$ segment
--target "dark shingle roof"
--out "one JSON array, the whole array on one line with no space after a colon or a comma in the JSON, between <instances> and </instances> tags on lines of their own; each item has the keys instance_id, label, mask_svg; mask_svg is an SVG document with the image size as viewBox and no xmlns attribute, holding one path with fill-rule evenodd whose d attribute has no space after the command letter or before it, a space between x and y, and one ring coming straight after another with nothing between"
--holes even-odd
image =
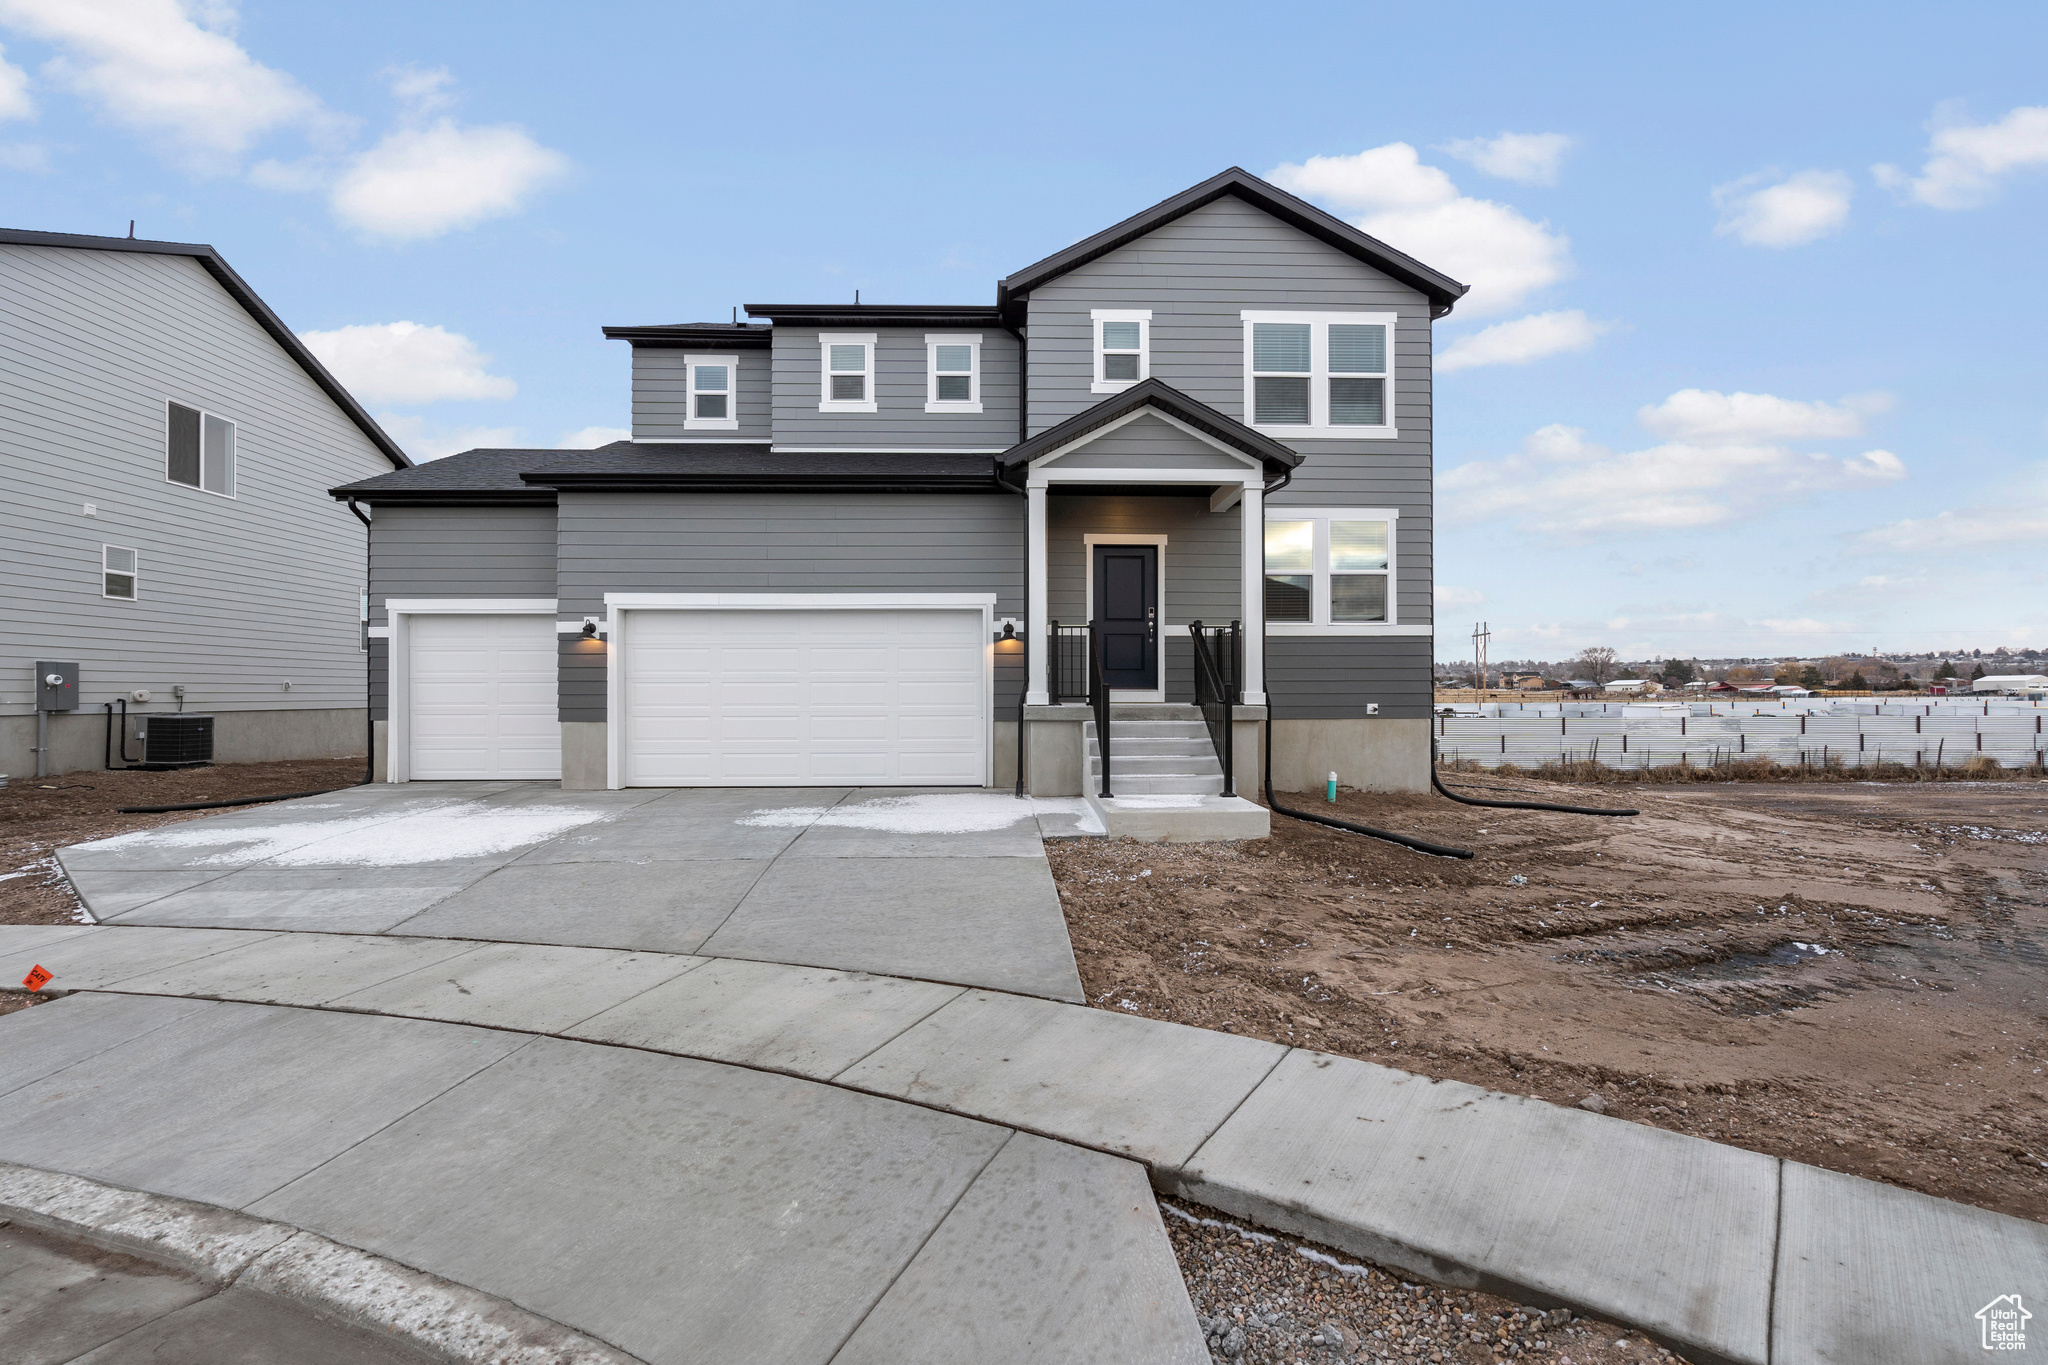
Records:
<instances>
[{"instance_id":1,"label":"dark shingle roof","mask_svg":"<svg viewBox=\"0 0 2048 1365\"><path fill-rule=\"evenodd\" d=\"M763 348L772 345L772 325L763 323L738 323L699 322L695 323L607 326L600 328L606 339L626 339L636 347L645 346L660 348L716 347Z\"/></svg>"},{"instance_id":2,"label":"dark shingle roof","mask_svg":"<svg viewBox=\"0 0 2048 1365\"><path fill-rule=\"evenodd\" d=\"M413 462L237 273L230 268L213 246L206 245L9 229L0 229L0 244L49 246L102 251L193 257L291 357L380 451L401 470Z\"/></svg>"},{"instance_id":3,"label":"dark shingle roof","mask_svg":"<svg viewBox=\"0 0 2048 1365\"><path fill-rule=\"evenodd\" d=\"M433 501L480 501L550 503L553 495L522 482L520 472L563 455L561 451L549 449L496 449L478 448L332 489L329 494L337 498L355 497L368 502Z\"/></svg>"}]
</instances>

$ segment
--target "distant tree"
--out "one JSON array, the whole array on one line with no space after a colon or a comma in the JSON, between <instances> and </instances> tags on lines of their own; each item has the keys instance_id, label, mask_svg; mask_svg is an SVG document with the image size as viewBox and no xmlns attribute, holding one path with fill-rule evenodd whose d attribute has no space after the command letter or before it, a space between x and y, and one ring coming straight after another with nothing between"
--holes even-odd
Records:
<instances>
[{"instance_id":1,"label":"distant tree","mask_svg":"<svg viewBox=\"0 0 2048 1365\"><path fill-rule=\"evenodd\" d=\"M1870 685L1861 672L1857 671L1852 673L1847 679L1843 680L1843 689L1857 691L1865 691L1872 690Z\"/></svg>"},{"instance_id":2,"label":"distant tree","mask_svg":"<svg viewBox=\"0 0 2048 1365\"><path fill-rule=\"evenodd\" d=\"M1810 664L1801 669L1797 681L1799 686L1812 690L1817 690L1823 687L1825 681L1819 669Z\"/></svg>"},{"instance_id":3,"label":"distant tree","mask_svg":"<svg viewBox=\"0 0 2048 1365\"><path fill-rule=\"evenodd\" d=\"M1757 669L1747 666L1737 666L1731 668L1727 671L1726 680L1731 683L1746 683L1760 681L1760 675Z\"/></svg>"},{"instance_id":4,"label":"distant tree","mask_svg":"<svg viewBox=\"0 0 2048 1365\"><path fill-rule=\"evenodd\" d=\"M1791 685L1796 683L1801 671L1801 665L1796 662L1785 662L1776 666L1773 671L1773 681L1781 685Z\"/></svg>"},{"instance_id":5,"label":"distant tree","mask_svg":"<svg viewBox=\"0 0 2048 1365\"><path fill-rule=\"evenodd\" d=\"M1937 681L1957 678L1958 674L1953 662L1944 660L1933 675Z\"/></svg>"},{"instance_id":6,"label":"distant tree","mask_svg":"<svg viewBox=\"0 0 2048 1365\"><path fill-rule=\"evenodd\" d=\"M1614 678L1617 670L1618 658L1616 651L1610 647L1600 646L1583 649L1571 662L1571 666L1581 677L1603 685Z\"/></svg>"},{"instance_id":7,"label":"distant tree","mask_svg":"<svg viewBox=\"0 0 2048 1365\"><path fill-rule=\"evenodd\" d=\"M1696 680L1695 668L1686 660L1673 658L1666 661L1659 677L1666 687L1679 687Z\"/></svg>"},{"instance_id":8,"label":"distant tree","mask_svg":"<svg viewBox=\"0 0 2048 1365\"><path fill-rule=\"evenodd\" d=\"M1970 675L1970 680L1973 682L1986 676L1986 671L1983 665L1979 662L1975 667Z\"/></svg>"}]
</instances>

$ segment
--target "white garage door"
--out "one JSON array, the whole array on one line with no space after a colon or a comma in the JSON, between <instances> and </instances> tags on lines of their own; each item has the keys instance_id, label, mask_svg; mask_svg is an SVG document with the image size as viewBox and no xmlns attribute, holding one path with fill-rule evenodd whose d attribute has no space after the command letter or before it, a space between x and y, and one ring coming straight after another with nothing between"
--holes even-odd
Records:
<instances>
[{"instance_id":1,"label":"white garage door","mask_svg":"<svg viewBox=\"0 0 2048 1365\"><path fill-rule=\"evenodd\" d=\"M553 613L546 615L459 614L409 617L410 778L428 780L511 778L560 778L560 729L557 710L557 641Z\"/></svg>"},{"instance_id":2,"label":"white garage door","mask_svg":"<svg viewBox=\"0 0 2048 1365\"><path fill-rule=\"evenodd\" d=\"M625 613L623 781L627 785L983 785L987 742L985 654L989 647L980 610L845 609L841 610L636 610Z\"/></svg>"}]
</instances>

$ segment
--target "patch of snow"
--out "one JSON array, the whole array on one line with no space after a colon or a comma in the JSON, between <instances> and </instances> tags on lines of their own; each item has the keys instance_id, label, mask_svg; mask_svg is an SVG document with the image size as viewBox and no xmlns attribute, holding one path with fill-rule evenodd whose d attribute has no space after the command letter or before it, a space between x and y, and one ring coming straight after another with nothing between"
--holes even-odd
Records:
<instances>
[{"instance_id":1,"label":"patch of snow","mask_svg":"<svg viewBox=\"0 0 2048 1365\"><path fill-rule=\"evenodd\" d=\"M773 828L817 827L862 829L901 834L991 832L1034 818L1041 803L996 793L972 792L892 797L828 807L802 806L755 810L735 821L742 826Z\"/></svg>"},{"instance_id":2,"label":"patch of snow","mask_svg":"<svg viewBox=\"0 0 2048 1365\"><path fill-rule=\"evenodd\" d=\"M213 826L201 821L118 836L78 847L95 850L144 847L175 849L219 848L224 851L195 860L193 866L261 864L287 867L342 866L395 867L485 856L543 842L577 827L609 818L610 811L562 806L490 807L480 801L424 803L402 814L387 810L355 817L264 825Z\"/></svg>"}]
</instances>

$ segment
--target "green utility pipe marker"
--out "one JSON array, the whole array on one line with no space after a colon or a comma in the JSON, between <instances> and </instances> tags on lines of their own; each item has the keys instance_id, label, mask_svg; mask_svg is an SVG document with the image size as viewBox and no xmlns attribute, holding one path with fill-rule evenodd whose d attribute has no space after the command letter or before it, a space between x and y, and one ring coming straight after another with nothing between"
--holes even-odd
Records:
<instances>
[{"instance_id":1,"label":"green utility pipe marker","mask_svg":"<svg viewBox=\"0 0 2048 1365\"><path fill-rule=\"evenodd\" d=\"M1334 805L1337 799L1337 792L1338 774L1333 771L1328 774L1326 793L1326 800Z\"/></svg>"}]
</instances>

